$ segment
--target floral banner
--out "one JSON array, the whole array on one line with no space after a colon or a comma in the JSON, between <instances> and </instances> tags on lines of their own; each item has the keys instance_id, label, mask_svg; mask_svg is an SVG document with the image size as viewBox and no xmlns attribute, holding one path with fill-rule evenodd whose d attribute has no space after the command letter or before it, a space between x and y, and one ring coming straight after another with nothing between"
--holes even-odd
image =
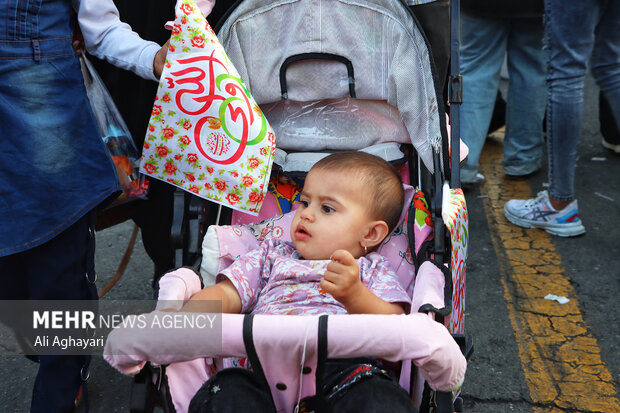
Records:
<instances>
[{"instance_id":1,"label":"floral banner","mask_svg":"<svg viewBox=\"0 0 620 413\"><path fill-rule=\"evenodd\" d=\"M464 195L462 189L458 188L454 189L444 187L444 202L442 208L442 217L451 235L451 262L453 286L453 310L449 321L448 328L452 333L459 334L464 334L465 291L465 286L468 240L468 224L469 218Z\"/></svg>"},{"instance_id":2,"label":"floral banner","mask_svg":"<svg viewBox=\"0 0 620 413\"><path fill-rule=\"evenodd\" d=\"M199 196L238 210L256 215L259 211L268 185L275 148L275 137L271 127L249 92L205 18L192 0L178 1L167 59L153 107L142 154L141 171L147 175L170 183Z\"/></svg>"}]
</instances>

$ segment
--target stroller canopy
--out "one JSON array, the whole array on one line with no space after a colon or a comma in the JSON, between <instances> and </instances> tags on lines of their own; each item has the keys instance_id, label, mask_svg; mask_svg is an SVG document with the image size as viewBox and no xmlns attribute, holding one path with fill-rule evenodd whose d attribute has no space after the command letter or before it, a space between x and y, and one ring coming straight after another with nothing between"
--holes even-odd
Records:
<instances>
[{"instance_id":1,"label":"stroller canopy","mask_svg":"<svg viewBox=\"0 0 620 413\"><path fill-rule=\"evenodd\" d=\"M248 86L258 104L272 103L284 98L304 102L347 97L384 101L397 108L408 131L410 140L428 169L433 172L433 150L441 152L441 115L438 106L432 68L426 42L413 17L403 3L372 0L246 0L236 7L220 28L218 36L233 63Z\"/></svg>"}]
</instances>

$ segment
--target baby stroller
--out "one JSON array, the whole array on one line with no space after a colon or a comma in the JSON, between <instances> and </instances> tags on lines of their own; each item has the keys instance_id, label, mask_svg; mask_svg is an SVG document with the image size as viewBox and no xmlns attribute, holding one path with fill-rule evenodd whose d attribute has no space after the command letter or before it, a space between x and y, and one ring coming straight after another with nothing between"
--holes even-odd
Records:
<instances>
[{"instance_id":1,"label":"baby stroller","mask_svg":"<svg viewBox=\"0 0 620 413\"><path fill-rule=\"evenodd\" d=\"M431 315L415 314L406 317L376 316L332 316L328 318L223 315L222 349L212 348L197 329L180 338L162 330L156 340L115 330L107 342L122 351L108 350L106 360L123 372L137 373L147 359L158 364L154 377L141 377L146 391L142 394L148 402L153 387L164 396L164 409L183 411L192 395L219 364L201 356L248 356L265 386L270 388L278 411L293 411L297 400L313 395L319 388L316 371L326 357L335 358L365 354L401 362L400 384L410 392L421 411L453 411L453 392L463 378L465 365L457 345L446 343L446 329L436 321L445 322L457 337L465 354L472 348L463 338L463 323L465 239L457 237L462 226L451 239L442 222L451 211L466 217L464 202L451 202L449 195L455 193L443 180L451 173L443 104L435 90L432 62L424 37L408 7L402 2L373 0L353 1L331 0L248 0L238 3L223 22L217 33L235 66L279 135L272 204L279 213L285 213L277 187L288 184L289 203L294 203L295 185L277 180L279 176L300 177L326 152L342 149L366 150L399 166L408 183L418 182L419 189L410 191L406 220L385 245L381 253L392 251L404 285L413 296L412 308ZM201 272L204 283L241 250L251 248L252 240L284 233L290 214L255 225L230 227L210 226L203 241L201 232L209 224L203 218L198 237L202 246ZM190 270L180 269L161 279L159 300L186 300L201 287L201 282ZM183 198L185 210L197 209L201 218L215 216L206 205L195 208ZM458 145L452 145L453 166L452 175L458 177ZM227 220L237 225L247 223L248 218L231 213ZM316 125L316 119L331 119L325 128ZM271 213L268 199L259 220ZM321 139L309 143L308 137L316 136L347 139ZM311 134L298 135L310 125L314 125ZM343 135L361 123L354 136ZM185 232L190 230L187 217L183 217ZM453 252L460 248L460 263Z\"/></svg>"}]
</instances>

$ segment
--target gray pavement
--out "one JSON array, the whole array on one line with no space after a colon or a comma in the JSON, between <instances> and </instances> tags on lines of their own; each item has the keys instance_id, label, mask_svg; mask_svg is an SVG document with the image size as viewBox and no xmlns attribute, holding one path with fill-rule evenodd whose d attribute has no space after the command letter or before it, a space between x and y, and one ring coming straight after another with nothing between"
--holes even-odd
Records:
<instances>
[{"instance_id":1,"label":"gray pavement","mask_svg":"<svg viewBox=\"0 0 620 413\"><path fill-rule=\"evenodd\" d=\"M586 89L583 126L578 151L576 175L576 190L581 218L588 233L578 238L552 237L556 250L560 255L565 272L577 293L584 319L598 342L603 361L611 372L617 401L620 381L620 318L614 304L620 293L620 156L602 148L598 117L598 89L592 79L588 78ZM467 274L467 299L466 330L474 335L476 346L475 354L469 365L464 390L466 412L489 412L576 411L537 405L531 401L517 350L515 333L512 329L509 321L500 266L495 252L483 203L487 195L481 186L465 193L470 215L470 244ZM548 182L547 167L527 181L534 194Z\"/></svg>"}]
</instances>

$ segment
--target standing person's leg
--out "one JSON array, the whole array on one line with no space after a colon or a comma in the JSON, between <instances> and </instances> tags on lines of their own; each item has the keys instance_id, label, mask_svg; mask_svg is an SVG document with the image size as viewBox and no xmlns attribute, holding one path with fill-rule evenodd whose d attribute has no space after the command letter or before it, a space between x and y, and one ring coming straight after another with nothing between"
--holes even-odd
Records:
<instances>
[{"instance_id":1,"label":"standing person's leg","mask_svg":"<svg viewBox=\"0 0 620 413\"><path fill-rule=\"evenodd\" d=\"M95 240L94 223L94 213L92 211L51 241L34 249L24 256L28 263L27 275L30 287L30 298L34 300L98 300L95 283L96 277L94 265ZM41 355L38 373L34 385L31 412L74 412L74 404L78 389L88 376L90 356L64 355Z\"/></svg>"},{"instance_id":2,"label":"standing person's leg","mask_svg":"<svg viewBox=\"0 0 620 413\"><path fill-rule=\"evenodd\" d=\"M600 19L595 34L595 43L592 58L592 72L595 77L607 104L606 108L612 119L610 123L607 142L603 139L603 146L620 153L620 140L617 136L620 130L620 36L617 31L620 24L620 2L610 0L606 2L606 7L600 11Z\"/></svg>"},{"instance_id":3,"label":"standing person's leg","mask_svg":"<svg viewBox=\"0 0 620 413\"><path fill-rule=\"evenodd\" d=\"M530 175L541 168L543 153L543 121L546 103L546 64L542 46L543 34L542 18L529 18L525 19L511 19L510 24L510 31L507 48L507 60L509 76L509 82L506 113L506 130L502 165L506 174L517 177Z\"/></svg>"},{"instance_id":4,"label":"standing person's leg","mask_svg":"<svg viewBox=\"0 0 620 413\"><path fill-rule=\"evenodd\" d=\"M0 300L5 301L15 301L28 300L29 295L27 278L22 276L24 266L22 263L22 253L14 254L0 257ZM33 345L32 340L25 338L29 335L32 317L28 314L22 314L5 311L0 311L0 322L12 330L17 342L24 354L28 353L32 349ZM38 361L38 357L31 355L26 356L31 360Z\"/></svg>"},{"instance_id":5,"label":"standing person's leg","mask_svg":"<svg viewBox=\"0 0 620 413\"><path fill-rule=\"evenodd\" d=\"M574 198L574 182L577 146L580 132L583 109L583 90L587 67L587 62L593 49L595 28L599 19L602 2L595 0L583 0L567 2L559 0L545 0L544 33L544 41L547 58L547 132L550 191L541 191L535 200L510 200L505 204L504 213L507 219L514 224L528 228L541 228L554 235L570 237L586 233L579 216L577 202Z\"/></svg>"},{"instance_id":6,"label":"standing person's leg","mask_svg":"<svg viewBox=\"0 0 620 413\"><path fill-rule=\"evenodd\" d=\"M7 300L97 300L97 291L95 286L94 255L95 246L94 231L94 215L88 214L70 227L51 240L37 247L11 256L0 258L0 270L2 285L0 299ZM73 412L75 408L75 399L83 377L86 378L90 356L42 355L38 357L40 365L33 389L31 412ZM19 327L26 329L25 325Z\"/></svg>"},{"instance_id":7,"label":"standing person's leg","mask_svg":"<svg viewBox=\"0 0 620 413\"><path fill-rule=\"evenodd\" d=\"M479 159L481 151L485 141L495 102L499 83L501 67L503 63L506 48L507 34L505 21L497 19L491 19L481 18L463 13L461 21L461 30L462 44L460 54L460 69L463 80L463 102L461 106L461 138L469 148L469 152L466 164L461 170L461 181L466 184L476 183L483 179L478 173Z\"/></svg>"},{"instance_id":8,"label":"standing person's leg","mask_svg":"<svg viewBox=\"0 0 620 413\"><path fill-rule=\"evenodd\" d=\"M599 92L599 114L600 132L603 137L602 142L602 146L617 153L620 153L620 128L618 128L617 123L614 118L610 105L604 96L602 92Z\"/></svg>"},{"instance_id":9,"label":"standing person's leg","mask_svg":"<svg viewBox=\"0 0 620 413\"><path fill-rule=\"evenodd\" d=\"M144 248L154 264L154 274L152 282L154 288L156 288L159 278L175 266L174 255L174 251L171 239L171 232L174 202L173 204L174 187L168 183L155 179L151 179L149 183L148 200L142 201L138 201L134 209L133 220L141 229ZM178 267L183 263L175 263Z\"/></svg>"},{"instance_id":10,"label":"standing person's leg","mask_svg":"<svg viewBox=\"0 0 620 413\"><path fill-rule=\"evenodd\" d=\"M599 18L599 9L600 1L581 1L568 2L557 0L545 0L545 45L547 54L548 72L547 133L549 161L549 194L552 201L561 201L554 205L554 209L561 209L574 199L574 182L577 145L581 128L583 112L583 91L588 61L593 49L594 43L595 28Z\"/></svg>"},{"instance_id":11,"label":"standing person's leg","mask_svg":"<svg viewBox=\"0 0 620 413\"><path fill-rule=\"evenodd\" d=\"M141 229L143 244L146 252L154 263L153 287L163 274L175 266L174 253L171 237L174 204L173 199L174 186L151 178L147 201L141 201L132 218ZM164 23L169 20L174 20L174 14L175 0L143 0L143 5L133 0L116 0L116 3L123 2L130 22L144 20L146 10L146 23L139 33L145 38L162 44L170 38L170 31L164 28ZM157 84L140 79L134 76L133 79L140 81L137 93L131 101L134 106L129 112L133 118L132 133L137 134L137 142L141 151L157 88ZM125 94L131 95L132 80L127 80ZM176 263L179 267L182 263Z\"/></svg>"},{"instance_id":12,"label":"standing person's leg","mask_svg":"<svg viewBox=\"0 0 620 413\"><path fill-rule=\"evenodd\" d=\"M170 235L173 215L173 196L174 186L151 178L147 199L133 201L130 211L132 220L140 227L145 250L154 264L153 286L156 286L156 281L167 271L175 266L173 249ZM152 81L140 78L133 73L117 68L106 62L93 59L131 133L138 150L141 151L146 133L158 84ZM142 38L162 44L170 38L170 31L164 28L164 22L174 19L175 0L115 0L115 4L120 12L121 20L129 24Z\"/></svg>"}]
</instances>

